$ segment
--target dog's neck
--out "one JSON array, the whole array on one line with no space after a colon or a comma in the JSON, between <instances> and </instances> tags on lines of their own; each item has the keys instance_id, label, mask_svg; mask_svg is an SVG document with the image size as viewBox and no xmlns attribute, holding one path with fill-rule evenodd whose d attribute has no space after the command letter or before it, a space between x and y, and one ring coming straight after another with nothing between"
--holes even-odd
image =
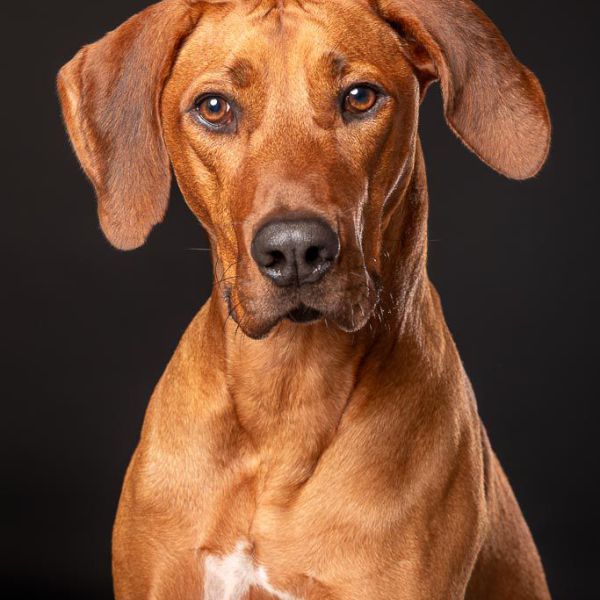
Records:
<instances>
[{"instance_id":1,"label":"dog's neck","mask_svg":"<svg viewBox=\"0 0 600 600\"><path fill-rule=\"evenodd\" d=\"M439 305L427 277L426 266L427 189L421 152L418 146L412 168L388 202L390 212L382 243L382 285L379 303L373 316L365 327L356 333L346 333L323 321L303 327L283 320L266 339L255 341L247 338L227 316L226 308L218 293L213 294L210 309L219 315L224 368L231 397L239 423L262 454L275 460L266 470L269 478L285 478L286 486L264 486L285 495L309 477L320 455L334 437L344 412L357 395L364 377L401 377L402 372L415 372L415 362L423 361L429 371L446 335L439 331ZM285 498L272 499L285 502Z\"/></svg>"}]
</instances>

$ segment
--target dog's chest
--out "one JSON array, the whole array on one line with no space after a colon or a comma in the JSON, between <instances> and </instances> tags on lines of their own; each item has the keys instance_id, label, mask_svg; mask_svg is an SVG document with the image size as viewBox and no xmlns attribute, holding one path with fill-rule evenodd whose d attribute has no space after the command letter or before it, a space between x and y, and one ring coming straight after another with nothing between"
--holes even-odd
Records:
<instances>
[{"instance_id":1,"label":"dog's chest","mask_svg":"<svg viewBox=\"0 0 600 600\"><path fill-rule=\"evenodd\" d=\"M204 560L204 587L203 600L244 600L252 588L258 589L268 593L277 600L300 600L285 592L277 589L270 583L267 568L263 565L256 564L249 550L249 546L245 541L241 541L236 544L234 551L224 556L207 555Z\"/></svg>"}]
</instances>

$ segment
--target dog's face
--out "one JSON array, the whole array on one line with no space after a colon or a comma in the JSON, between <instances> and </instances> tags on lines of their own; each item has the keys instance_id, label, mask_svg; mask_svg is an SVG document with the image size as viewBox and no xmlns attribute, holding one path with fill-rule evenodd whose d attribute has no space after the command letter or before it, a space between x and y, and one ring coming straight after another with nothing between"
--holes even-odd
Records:
<instances>
[{"instance_id":1,"label":"dog's face","mask_svg":"<svg viewBox=\"0 0 600 600\"><path fill-rule=\"evenodd\" d=\"M62 71L59 80L66 122L82 164L97 189L102 227L115 245L125 248L138 246L164 211L171 163L187 202L208 231L216 261L216 279L232 316L249 337L263 337L283 317L303 322L324 317L346 331L358 330L367 322L377 302L384 230L412 171L417 141L417 108L429 82L441 79L448 122L468 146L490 165L507 175L522 179L537 172L547 152L549 126L542 92L532 74L518 63L491 23L469 2L447 3L440 0L395 0L378 4L361 0L192 2L166 0L144 11L98 43L83 50Z\"/></svg>"},{"instance_id":2,"label":"dog's face","mask_svg":"<svg viewBox=\"0 0 600 600\"><path fill-rule=\"evenodd\" d=\"M324 316L347 331L360 328L371 313L377 296L383 208L414 148L419 86L409 62L401 56L398 36L365 5L357 2L293 3L283 8L266 3L251 11L243 4L210 7L180 51L162 97L162 119L168 150L188 204L206 225L220 263L219 277L233 316L246 333L255 337L263 335L284 316L303 321Z\"/></svg>"}]
</instances>

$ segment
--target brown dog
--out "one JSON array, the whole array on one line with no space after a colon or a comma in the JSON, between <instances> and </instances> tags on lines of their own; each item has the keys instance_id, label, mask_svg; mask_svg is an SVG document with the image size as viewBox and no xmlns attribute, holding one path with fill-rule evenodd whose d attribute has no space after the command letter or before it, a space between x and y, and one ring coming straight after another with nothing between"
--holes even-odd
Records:
<instances>
[{"instance_id":1,"label":"brown dog","mask_svg":"<svg viewBox=\"0 0 600 600\"><path fill-rule=\"evenodd\" d=\"M141 439L126 476L114 531L114 579L117 599L344 599L541 599L550 598L538 554L511 490L481 425L471 388L426 272L427 188L417 129L419 105L430 82L440 80L448 125L467 146L494 169L516 180L533 176L546 159L550 127L543 93L534 75L516 60L495 26L468 0L244 0L219 2L166 0L146 9L95 44L83 48L58 76L66 125L79 158L97 193L101 226L111 243L124 250L139 246L166 211L172 165L187 202L209 233L214 259L215 283L211 298L189 327L150 401Z\"/></svg>"}]
</instances>

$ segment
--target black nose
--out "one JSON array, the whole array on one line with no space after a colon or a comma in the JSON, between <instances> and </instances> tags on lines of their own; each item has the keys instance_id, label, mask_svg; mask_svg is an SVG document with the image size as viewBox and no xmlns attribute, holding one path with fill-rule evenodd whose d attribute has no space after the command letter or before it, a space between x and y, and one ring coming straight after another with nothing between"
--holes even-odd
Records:
<instances>
[{"instance_id":1,"label":"black nose","mask_svg":"<svg viewBox=\"0 0 600 600\"><path fill-rule=\"evenodd\" d=\"M279 286L301 285L307 283L313 283L321 279L333 264L339 252L339 238L331 227L321 220L313 219L284 220L272 221L264 225L254 237L251 248L252 255L262 273Z\"/></svg>"}]
</instances>

